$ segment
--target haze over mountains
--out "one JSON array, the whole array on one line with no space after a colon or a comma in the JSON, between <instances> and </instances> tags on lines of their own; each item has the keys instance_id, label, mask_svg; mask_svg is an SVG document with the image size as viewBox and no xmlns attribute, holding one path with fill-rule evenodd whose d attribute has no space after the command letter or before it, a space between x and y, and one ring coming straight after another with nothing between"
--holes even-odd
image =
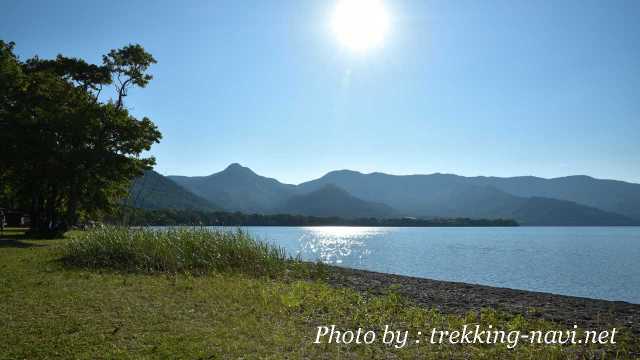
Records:
<instances>
[{"instance_id":1,"label":"haze over mountains","mask_svg":"<svg viewBox=\"0 0 640 360\"><path fill-rule=\"evenodd\" d=\"M162 201L155 200L148 204L138 196L137 206L148 208L170 207L168 208L237 211L248 213L285 213L318 216L338 216L346 218L371 217L400 217L407 216L423 218L439 217L500 218L514 219L524 225L640 225L640 185L620 181L595 179L587 176L573 176L551 179L546 179L529 176L508 178L486 177L468 177L446 174L414 175L392 175L380 173L365 174L348 170L333 171L320 178L297 185L284 184L274 179L261 176L238 164L232 164L223 171L207 176L196 177L176 176L162 177L166 182L174 182L175 187L157 179L160 174L146 175L161 183L167 194ZM161 190L145 190L145 182L137 181L137 192L156 194Z\"/></svg>"},{"instance_id":2,"label":"haze over mountains","mask_svg":"<svg viewBox=\"0 0 640 360\"><path fill-rule=\"evenodd\" d=\"M538 188L528 189L522 183L522 178L501 178L467 177L448 174L414 175L397 176L380 173L363 174L355 171L342 170L331 172L320 178L299 185L303 190L310 191L325 184L334 184L358 197L387 204L403 213L414 216L431 217L435 216L450 217L495 218L513 218L523 224L540 225L622 225L639 223L640 216L634 216L640 206L640 202L635 202L635 206L629 206L627 202L617 201L615 197L609 198L602 192L611 191L618 196L623 193L625 197L632 198L640 196L640 184L634 184L595 179L583 176L549 179L531 177L539 184ZM587 204L605 203L609 206L604 210ZM547 197L550 192L554 193L555 197ZM621 212L610 211L610 207Z\"/></svg>"},{"instance_id":3,"label":"haze over mountains","mask_svg":"<svg viewBox=\"0 0 640 360\"><path fill-rule=\"evenodd\" d=\"M282 206L280 206L275 212L309 215L327 217L336 216L344 218L366 218L370 217L379 218L384 218L393 216L395 212L392 208L385 204L366 201L353 196L346 191L332 184L328 184L323 186L316 190L306 193L289 197Z\"/></svg>"},{"instance_id":4,"label":"haze over mountains","mask_svg":"<svg viewBox=\"0 0 640 360\"><path fill-rule=\"evenodd\" d=\"M239 211L247 213L269 213L282 205L284 201L292 195L297 193L295 185L283 184L274 179L257 175L250 169L235 163L229 166L223 171L207 176L201 177L169 176L169 178L197 195L210 201L226 210L233 211Z\"/></svg>"}]
</instances>

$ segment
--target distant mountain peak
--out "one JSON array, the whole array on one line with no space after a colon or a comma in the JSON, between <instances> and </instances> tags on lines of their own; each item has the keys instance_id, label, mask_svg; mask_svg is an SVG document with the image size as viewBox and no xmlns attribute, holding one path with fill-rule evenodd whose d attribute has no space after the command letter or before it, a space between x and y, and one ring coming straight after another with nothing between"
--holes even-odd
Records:
<instances>
[{"instance_id":1,"label":"distant mountain peak","mask_svg":"<svg viewBox=\"0 0 640 360\"><path fill-rule=\"evenodd\" d=\"M255 175L255 173L250 168L240 165L242 164L237 163L233 163L228 166L221 172L226 173L231 173L246 174L250 174Z\"/></svg>"},{"instance_id":2,"label":"distant mountain peak","mask_svg":"<svg viewBox=\"0 0 640 360\"><path fill-rule=\"evenodd\" d=\"M232 163L226 167L225 170L230 170L243 169L247 169L249 168L245 167L238 163Z\"/></svg>"},{"instance_id":3,"label":"distant mountain peak","mask_svg":"<svg viewBox=\"0 0 640 360\"><path fill-rule=\"evenodd\" d=\"M281 183L274 179L265 177L255 173L253 170L238 163L232 163L221 171L205 177L171 177L177 182L192 192L220 206L227 211L239 211L247 213L265 213L280 205L296 191L295 186Z\"/></svg>"},{"instance_id":4,"label":"distant mountain peak","mask_svg":"<svg viewBox=\"0 0 640 360\"><path fill-rule=\"evenodd\" d=\"M559 178L573 179L590 180L596 180L596 179L590 176L586 175L568 175L570 176L561 177Z\"/></svg>"},{"instance_id":5,"label":"distant mountain peak","mask_svg":"<svg viewBox=\"0 0 640 360\"><path fill-rule=\"evenodd\" d=\"M337 170L331 171L324 175L325 177L328 176L332 176L339 175L337 176L344 175L364 175L363 173L356 171L347 169L343 169L341 170Z\"/></svg>"}]
</instances>

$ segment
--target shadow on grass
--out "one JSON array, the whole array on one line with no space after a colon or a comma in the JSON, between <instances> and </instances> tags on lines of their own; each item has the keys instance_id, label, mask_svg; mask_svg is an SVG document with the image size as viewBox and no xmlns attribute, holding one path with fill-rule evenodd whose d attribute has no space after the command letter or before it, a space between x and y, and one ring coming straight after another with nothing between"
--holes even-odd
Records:
<instances>
[{"instance_id":1,"label":"shadow on grass","mask_svg":"<svg viewBox=\"0 0 640 360\"><path fill-rule=\"evenodd\" d=\"M46 245L36 244L23 241L27 239L26 235L22 234L14 234L11 233L7 234L0 234L0 248L18 248L41 247Z\"/></svg>"},{"instance_id":2,"label":"shadow on grass","mask_svg":"<svg viewBox=\"0 0 640 360\"><path fill-rule=\"evenodd\" d=\"M25 242L21 240L13 239L5 237L1 238L0 239L0 249L5 248L21 248L42 247L47 245L28 243L30 242Z\"/></svg>"},{"instance_id":3,"label":"shadow on grass","mask_svg":"<svg viewBox=\"0 0 640 360\"><path fill-rule=\"evenodd\" d=\"M38 237L33 235L29 235L21 231L20 232L8 230L3 232L0 236L0 248L23 248L40 247L44 247L48 245L29 242L27 240L54 240L57 238L50 238Z\"/></svg>"}]
</instances>

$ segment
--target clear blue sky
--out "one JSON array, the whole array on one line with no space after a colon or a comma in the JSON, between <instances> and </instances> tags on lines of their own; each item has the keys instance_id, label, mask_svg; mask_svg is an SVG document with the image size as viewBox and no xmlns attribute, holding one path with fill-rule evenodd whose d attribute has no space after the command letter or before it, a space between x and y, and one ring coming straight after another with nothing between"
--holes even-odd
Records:
<instances>
[{"instance_id":1,"label":"clear blue sky","mask_svg":"<svg viewBox=\"0 0 640 360\"><path fill-rule=\"evenodd\" d=\"M640 182L640 1L563 0L543 1L465 1L385 0L391 19L390 31L382 47L360 55L341 48L328 26L335 2L306 0L204 1L51 1L3 0L0 6L0 39L16 41L19 56L54 57L58 52L99 63L102 53L129 43L140 43L159 60L151 70L155 77L147 89L131 91L127 101L135 115L152 117L165 137L152 150L158 161L156 169L163 174L208 175L235 161L284 182L297 183L317 177L331 170L345 168L367 172L378 171L399 174L443 172L465 175L532 175L551 177L578 174Z\"/></svg>"}]
</instances>

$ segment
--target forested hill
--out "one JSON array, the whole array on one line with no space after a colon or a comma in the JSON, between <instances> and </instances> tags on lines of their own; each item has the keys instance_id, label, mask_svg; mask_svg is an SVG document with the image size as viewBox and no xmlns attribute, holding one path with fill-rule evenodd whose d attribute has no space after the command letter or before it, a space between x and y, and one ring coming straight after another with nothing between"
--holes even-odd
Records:
<instances>
[{"instance_id":1,"label":"forested hill","mask_svg":"<svg viewBox=\"0 0 640 360\"><path fill-rule=\"evenodd\" d=\"M166 209L189 210L197 210L206 211L221 210L216 205L207 200L196 195L185 189L168 178L163 176L152 170L148 170L142 177L135 179L125 204L132 207L147 209Z\"/></svg>"},{"instance_id":2,"label":"forested hill","mask_svg":"<svg viewBox=\"0 0 640 360\"><path fill-rule=\"evenodd\" d=\"M172 226L176 225L215 226L377 226L428 227L467 226L471 227L492 226L519 226L516 221L508 219L479 219L457 218L443 219L445 218L427 219L403 218L365 218L347 219L339 217L324 217L284 214L248 214L237 212L183 210L167 209L157 210L129 209L127 212L129 224L139 226ZM120 223L121 219L113 218L111 222Z\"/></svg>"},{"instance_id":3,"label":"forested hill","mask_svg":"<svg viewBox=\"0 0 640 360\"><path fill-rule=\"evenodd\" d=\"M344 190L334 185L330 184L315 191L305 194L291 196L279 209L282 213L300 214L304 215L328 217L334 216L345 218L388 218L394 216L394 210L390 207L384 204L362 200L353 196Z\"/></svg>"}]
</instances>

